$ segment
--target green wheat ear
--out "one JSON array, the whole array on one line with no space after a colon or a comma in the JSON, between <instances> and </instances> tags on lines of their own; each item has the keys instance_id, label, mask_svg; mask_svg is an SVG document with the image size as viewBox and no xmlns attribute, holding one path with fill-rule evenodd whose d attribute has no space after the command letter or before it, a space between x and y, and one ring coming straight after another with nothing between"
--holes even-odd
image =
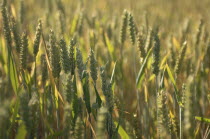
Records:
<instances>
[{"instance_id":1,"label":"green wheat ear","mask_svg":"<svg viewBox=\"0 0 210 139\"><path fill-rule=\"evenodd\" d=\"M145 43L145 46L147 53L152 46L152 42L153 38L152 34L153 30L150 28L148 31Z\"/></svg>"},{"instance_id":2,"label":"green wheat ear","mask_svg":"<svg viewBox=\"0 0 210 139\"><path fill-rule=\"evenodd\" d=\"M112 89L112 83L108 83L106 78L105 71L105 67L100 67L100 73L102 84L102 91L105 97L106 101L106 105L110 113L112 113L114 106L114 101Z\"/></svg>"},{"instance_id":3,"label":"green wheat ear","mask_svg":"<svg viewBox=\"0 0 210 139\"><path fill-rule=\"evenodd\" d=\"M201 18L199 25L196 36L196 41L195 42L197 48L201 40L202 29L204 24L204 22Z\"/></svg>"},{"instance_id":4,"label":"green wheat ear","mask_svg":"<svg viewBox=\"0 0 210 139\"><path fill-rule=\"evenodd\" d=\"M172 132L170 130L171 126L170 128L171 124L170 126L169 110L167 104L167 95L165 91L161 90L160 94L161 100L161 108L162 118L162 122L165 127L165 128L169 134L169 132Z\"/></svg>"},{"instance_id":5,"label":"green wheat ear","mask_svg":"<svg viewBox=\"0 0 210 139\"><path fill-rule=\"evenodd\" d=\"M69 74L68 79L66 85L66 86L65 90L66 88L65 93L65 98L68 103L71 104L73 97L74 93L73 95L74 91L72 79L72 76L70 75Z\"/></svg>"},{"instance_id":6,"label":"green wheat ear","mask_svg":"<svg viewBox=\"0 0 210 139\"><path fill-rule=\"evenodd\" d=\"M95 48L96 42L96 35L94 31L91 31L89 34L89 39L91 48Z\"/></svg>"},{"instance_id":7,"label":"green wheat ear","mask_svg":"<svg viewBox=\"0 0 210 139\"><path fill-rule=\"evenodd\" d=\"M6 0L4 0L2 3L1 10L2 18L3 26L3 30L6 42L7 42L7 46L10 51L12 46L12 41L10 29L9 24L9 19L7 13L6 4Z\"/></svg>"},{"instance_id":8,"label":"green wheat ear","mask_svg":"<svg viewBox=\"0 0 210 139\"><path fill-rule=\"evenodd\" d=\"M115 132L116 131L116 127L113 120L112 114L110 113L111 112L107 113L106 121L106 125L109 138L117 138L117 136Z\"/></svg>"},{"instance_id":9,"label":"green wheat ear","mask_svg":"<svg viewBox=\"0 0 210 139\"><path fill-rule=\"evenodd\" d=\"M83 135L84 131L83 121L79 116L76 121L76 123L74 133L74 139L80 139L84 138L84 133Z\"/></svg>"},{"instance_id":10,"label":"green wheat ear","mask_svg":"<svg viewBox=\"0 0 210 139\"><path fill-rule=\"evenodd\" d=\"M133 16L130 12L128 15L128 24L130 35L130 39L132 44L134 45L135 43L135 37L136 33L135 26L133 18Z\"/></svg>"},{"instance_id":11,"label":"green wheat ear","mask_svg":"<svg viewBox=\"0 0 210 139\"><path fill-rule=\"evenodd\" d=\"M169 120L170 124L170 130L173 137L178 138L178 129L177 122L174 115L170 114L169 113L169 118L170 122Z\"/></svg>"},{"instance_id":12,"label":"green wheat ear","mask_svg":"<svg viewBox=\"0 0 210 139\"><path fill-rule=\"evenodd\" d=\"M122 18L122 24L120 32L120 43L123 44L125 42L126 36L127 25L128 19L128 14L127 10L124 10Z\"/></svg>"},{"instance_id":13,"label":"green wheat ear","mask_svg":"<svg viewBox=\"0 0 210 139\"><path fill-rule=\"evenodd\" d=\"M50 62L52 70L53 75L55 78L59 77L61 69L60 64L60 54L57 46L56 45L56 39L54 35L54 33L51 29L49 39L50 47L49 52L50 58Z\"/></svg>"},{"instance_id":14,"label":"green wheat ear","mask_svg":"<svg viewBox=\"0 0 210 139\"><path fill-rule=\"evenodd\" d=\"M90 73L93 80L96 85L96 81L98 77L97 74L97 62L94 55L94 52L91 48L90 54L89 58L90 56Z\"/></svg>"},{"instance_id":15,"label":"green wheat ear","mask_svg":"<svg viewBox=\"0 0 210 139\"><path fill-rule=\"evenodd\" d=\"M41 20L37 21L39 22L37 28L36 29L36 33L34 41L34 46L33 53L35 57L36 57L39 50L40 40L42 32L42 21Z\"/></svg>"},{"instance_id":16,"label":"green wheat ear","mask_svg":"<svg viewBox=\"0 0 210 139\"><path fill-rule=\"evenodd\" d=\"M154 42L153 55L153 61L152 66L153 74L155 74L157 76L159 72L159 67L160 53L160 41L158 36L158 32L156 31L154 32L153 33Z\"/></svg>"},{"instance_id":17,"label":"green wheat ear","mask_svg":"<svg viewBox=\"0 0 210 139\"><path fill-rule=\"evenodd\" d=\"M28 41L26 32L24 32L22 36L21 46L20 51L20 69L22 69L26 70L27 66L27 62L28 48Z\"/></svg>"},{"instance_id":18,"label":"green wheat ear","mask_svg":"<svg viewBox=\"0 0 210 139\"><path fill-rule=\"evenodd\" d=\"M71 74L74 75L75 69L75 61L74 54L76 41L75 38L72 38L70 42L70 49L69 54L71 69Z\"/></svg>"},{"instance_id":19,"label":"green wheat ear","mask_svg":"<svg viewBox=\"0 0 210 139\"><path fill-rule=\"evenodd\" d=\"M47 65L46 58L45 54L42 54L41 57L41 62L42 76L42 84L44 85L46 82L48 75L48 71L47 73L48 69L47 71Z\"/></svg>"},{"instance_id":20,"label":"green wheat ear","mask_svg":"<svg viewBox=\"0 0 210 139\"><path fill-rule=\"evenodd\" d=\"M101 107L99 110L99 112L97 118L97 125L96 132L97 138L104 139L106 139L105 131L106 123L106 119L107 111L106 107Z\"/></svg>"},{"instance_id":21,"label":"green wheat ear","mask_svg":"<svg viewBox=\"0 0 210 139\"><path fill-rule=\"evenodd\" d=\"M179 50L179 55L176 61L175 67L175 71L176 77L178 75L181 69L181 68L184 58L186 51L187 46L187 42L185 41L182 45L180 52Z\"/></svg>"},{"instance_id":22,"label":"green wheat ear","mask_svg":"<svg viewBox=\"0 0 210 139\"><path fill-rule=\"evenodd\" d=\"M30 115L30 109L28 105L29 101L29 98L28 93L24 91L24 93L23 91L20 95L20 115L26 127L26 129L29 133L30 131L31 126Z\"/></svg>"},{"instance_id":23,"label":"green wheat ear","mask_svg":"<svg viewBox=\"0 0 210 139\"><path fill-rule=\"evenodd\" d=\"M136 138L141 138L141 130L140 132L141 128L141 122L139 118L139 116L137 116L136 114L132 116L132 123L134 128L134 132L133 130L135 137Z\"/></svg>"},{"instance_id":24,"label":"green wheat ear","mask_svg":"<svg viewBox=\"0 0 210 139\"><path fill-rule=\"evenodd\" d=\"M65 40L62 38L61 40L60 38L59 46L60 44L61 58L61 64L62 68L66 74L67 73L69 72L71 67L70 66L70 61L67 49Z\"/></svg>"},{"instance_id":25,"label":"green wheat ear","mask_svg":"<svg viewBox=\"0 0 210 139\"><path fill-rule=\"evenodd\" d=\"M184 84L183 83L182 88L181 101L181 102L183 108L186 102L186 85Z\"/></svg>"},{"instance_id":26,"label":"green wheat ear","mask_svg":"<svg viewBox=\"0 0 210 139\"><path fill-rule=\"evenodd\" d=\"M137 45L138 47L142 58L145 58L146 54L145 49L145 42L142 34L141 33L137 33L139 34L136 36L138 36L137 41Z\"/></svg>"},{"instance_id":27,"label":"green wheat ear","mask_svg":"<svg viewBox=\"0 0 210 139\"><path fill-rule=\"evenodd\" d=\"M65 26L66 26L65 22L65 18L63 14L63 12L62 14L59 10L58 15L59 28L60 26L59 30L60 28L60 34L62 34L63 35L65 31Z\"/></svg>"},{"instance_id":28,"label":"green wheat ear","mask_svg":"<svg viewBox=\"0 0 210 139\"><path fill-rule=\"evenodd\" d=\"M79 48L76 48L76 60L78 72L80 80L82 80L82 74L86 67L85 66L83 62L83 59L81 51L80 52Z\"/></svg>"},{"instance_id":29,"label":"green wheat ear","mask_svg":"<svg viewBox=\"0 0 210 139\"><path fill-rule=\"evenodd\" d=\"M25 14L24 16L25 12L24 1L22 0L20 2L19 16L19 20L22 25L24 21L24 18Z\"/></svg>"},{"instance_id":30,"label":"green wheat ear","mask_svg":"<svg viewBox=\"0 0 210 139\"><path fill-rule=\"evenodd\" d=\"M56 0L56 5L58 10L62 12L61 13L65 16L65 10L63 4L61 0Z\"/></svg>"},{"instance_id":31,"label":"green wheat ear","mask_svg":"<svg viewBox=\"0 0 210 139\"><path fill-rule=\"evenodd\" d=\"M11 20L11 29L12 31L15 44L15 46L17 53L20 53L21 42L20 37L17 26L17 24L14 17L12 17Z\"/></svg>"},{"instance_id":32,"label":"green wheat ear","mask_svg":"<svg viewBox=\"0 0 210 139\"><path fill-rule=\"evenodd\" d=\"M189 19L187 19L184 24L183 26L181 39L181 43L183 43L186 39L187 41L188 34L190 30L190 24L191 24Z\"/></svg>"},{"instance_id":33,"label":"green wheat ear","mask_svg":"<svg viewBox=\"0 0 210 139\"><path fill-rule=\"evenodd\" d=\"M80 36L82 35L83 31L83 23L84 17L82 11L79 16L77 27L77 30Z\"/></svg>"}]
</instances>

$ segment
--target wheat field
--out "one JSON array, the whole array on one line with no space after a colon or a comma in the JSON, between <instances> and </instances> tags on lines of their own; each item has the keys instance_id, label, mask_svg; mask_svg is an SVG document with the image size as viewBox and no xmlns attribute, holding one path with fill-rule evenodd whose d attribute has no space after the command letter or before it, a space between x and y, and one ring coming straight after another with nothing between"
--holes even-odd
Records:
<instances>
[{"instance_id":1,"label":"wheat field","mask_svg":"<svg viewBox=\"0 0 210 139\"><path fill-rule=\"evenodd\" d=\"M0 33L0 139L83 139L195 139L208 139L210 131L210 26L210 0L204 0L96 0L1 0Z\"/></svg>"}]
</instances>

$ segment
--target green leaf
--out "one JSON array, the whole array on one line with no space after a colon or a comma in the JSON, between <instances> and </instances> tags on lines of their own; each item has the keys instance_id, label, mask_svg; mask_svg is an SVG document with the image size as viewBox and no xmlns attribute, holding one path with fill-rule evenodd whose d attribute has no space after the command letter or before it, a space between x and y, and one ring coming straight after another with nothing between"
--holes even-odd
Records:
<instances>
[{"instance_id":1,"label":"green leaf","mask_svg":"<svg viewBox=\"0 0 210 139\"><path fill-rule=\"evenodd\" d=\"M139 81L137 88L140 88L141 85L143 80L144 80L145 76L145 73L143 73Z\"/></svg>"},{"instance_id":2,"label":"green leaf","mask_svg":"<svg viewBox=\"0 0 210 139\"><path fill-rule=\"evenodd\" d=\"M164 68L165 64L167 61L168 57L170 53L167 53L162 59L160 66L160 69Z\"/></svg>"},{"instance_id":3,"label":"green leaf","mask_svg":"<svg viewBox=\"0 0 210 139\"><path fill-rule=\"evenodd\" d=\"M70 34L73 35L74 34L76 30L79 17L77 14L76 14L73 19L71 25Z\"/></svg>"},{"instance_id":4,"label":"green leaf","mask_svg":"<svg viewBox=\"0 0 210 139\"><path fill-rule=\"evenodd\" d=\"M118 132L121 137L121 139L130 139L129 135L128 135L124 129L123 130L122 126L119 126ZM114 122L117 127L118 125L118 123L116 122Z\"/></svg>"},{"instance_id":5,"label":"green leaf","mask_svg":"<svg viewBox=\"0 0 210 139\"><path fill-rule=\"evenodd\" d=\"M0 49L1 55L1 60L2 58L1 62L2 60L2 65L7 63L7 50L4 38L2 36L1 41L1 48L0 46L1 51ZM7 72L7 68L5 71Z\"/></svg>"},{"instance_id":6,"label":"green leaf","mask_svg":"<svg viewBox=\"0 0 210 139\"><path fill-rule=\"evenodd\" d=\"M171 80L177 91L177 88L175 80L169 67L167 63L166 66L166 67L169 77Z\"/></svg>"},{"instance_id":7,"label":"green leaf","mask_svg":"<svg viewBox=\"0 0 210 139\"><path fill-rule=\"evenodd\" d=\"M113 80L115 72L116 67L116 63L115 61L114 67L112 71L112 75L110 81L111 85L113 82Z\"/></svg>"},{"instance_id":8,"label":"green leaf","mask_svg":"<svg viewBox=\"0 0 210 139\"><path fill-rule=\"evenodd\" d=\"M2 65L5 65L5 60L4 62L3 54L0 53L0 61Z\"/></svg>"},{"instance_id":9,"label":"green leaf","mask_svg":"<svg viewBox=\"0 0 210 139\"><path fill-rule=\"evenodd\" d=\"M113 59L114 57L114 47L111 43L106 33L105 35L105 41L107 45L108 49L109 52L112 57Z\"/></svg>"},{"instance_id":10,"label":"green leaf","mask_svg":"<svg viewBox=\"0 0 210 139\"><path fill-rule=\"evenodd\" d=\"M32 82L31 84L32 81L30 73L26 70L27 71L24 71L23 79L24 78L26 82L26 84L29 86L27 87L31 87Z\"/></svg>"},{"instance_id":11,"label":"green leaf","mask_svg":"<svg viewBox=\"0 0 210 139\"><path fill-rule=\"evenodd\" d=\"M175 90L175 94L176 98L178 104L180 105L181 103L180 99L178 95L178 91L176 83L171 71L167 63L165 67L166 69L170 79L172 82L173 86Z\"/></svg>"},{"instance_id":12,"label":"green leaf","mask_svg":"<svg viewBox=\"0 0 210 139\"><path fill-rule=\"evenodd\" d=\"M24 139L27 133L25 125L23 123L19 126L17 134L15 138L16 139Z\"/></svg>"},{"instance_id":13,"label":"green leaf","mask_svg":"<svg viewBox=\"0 0 210 139\"><path fill-rule=\"evenodd\" d=\"M202 122L210 123L210 119L201 117L195 116L195 119Z\"/></svg>"},{"instance_id":14,"label":"green leaf","mask_svg":"<svg viewBox=\"0 0 210 139\"><path fill-rule=\"evenodd\" d=\"M27 70L24 70L22 73L22 78L25 86L28 90L30 97L31 95L32 81L30 74Z\"/></svg>"},{"instance_id":15,"label":"green leaf","mask_svg":"<svg viewBox=\"0 0 210 139\"><path fill-rule=\"evenodd\" d=\"M164 83L165 71L165 67L161 76L160 87L162 90L165 86Z\"/></svg>"},{"instance_id":16,"label":"green leaf","mask_svg":"<svg viewBox=\"0 0 210 139\"><path fill-rule=\"evenodd\" d=\"M116 124L116 128L114 132L114 138L117 138L118 132L118 131L120 127L121 119L122 121L121 115L120 115L118 123L114 123Z\"/></svg>"},{"instance_id":17,"label":"green leaf","mask_svg":"<svg viewBox=\"0 0 210 139\"><path fill-rule=\"evenodd\" d=\"M89 88L89 84L88 75L85 75L85 78L84 76L82 80L83 88L84 98L86 107L89 114L91 113L90 97Z\"/></svg>"},{"instance_id":18,"label":"green leaf","mask_svg":"<svg viewBox=\"0 0 210 139\"><path fill-rule=\"evenodd\" d=\"M12 58L11 56L10 59L10 64L9 75L12 86L15 93L17 96L19 84L18 82L18 79L16 67Z\"/></svg>"},{"instance_id":19,"label":"green leaf","mask_svg":"<svg viewBox=\"0 0 210 139\"><path fill-rule=\"evenodd\" d=\"M99 109L101 107L102 101L100 96L97 90L96 85L94 85L94 87L96 95L96 104L97 102Z\"/></svg>"},{"instance_id":20,"label":"green leaf","mask_svg":"<svg viewBox=\"0 0 210 139\"><path fill-rule=\"evenodd\" d=\"M146 67L148 60L149 57L151 53L152 49L152 47L148 52L146 57L145 58L141 67L138 74L136 79L136 83L137 87L140 87L140 82L142 78L143 74L144 76L144 71Z\"/></svg>"},{"instance_id":21,"label":"green leaf","mask_svg":"<svg viewBox=\"0 0 210 139\"><path fill-rule=\"evenodd\" d=\"M76 81L77 83L76 78L76 77L74 74L72 78L73 82L73 91L74 89L72 100L73 98L72 102L73 112L74 119L73 120L74 122L73 123L77 122L76 121L75 116L76 118L79 110L78 109L79 104L78 103L77 88Z\"/></svg>"},{"instance_id":22,"label":"green leaf","mask_svg":"<svg viewBox=\"0 0 210 139\"><path fill-rule=\"evenodd\" d=\"M16 119L18 113L20 102L19 104L19 100L18 98L15 102L13 111L12 116L11 122L9 130L9 132L13 132L11 131Z\"/></svg>"}]
</instances>

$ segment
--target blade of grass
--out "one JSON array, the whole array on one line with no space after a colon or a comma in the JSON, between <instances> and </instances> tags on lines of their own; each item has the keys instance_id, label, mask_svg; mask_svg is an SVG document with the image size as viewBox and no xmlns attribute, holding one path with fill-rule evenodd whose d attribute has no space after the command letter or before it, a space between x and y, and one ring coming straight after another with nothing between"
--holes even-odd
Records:
<instances>
[{"instance_id":1,"label":"blade of grass","mask_svg":"<svg viewBox=\"0 0 210 139\"><path fill-rule=\"evenodd\" d=\"M100 96L97 90L96 85L93 84L96 95L96 102L98 105L100 109L102 102L102 101Z\"/></svg>"},{"instance_id":2,"label":"blade of grass","mask_svg":"<svg viewBox=\"0 0 210 139\"><path fill-rule=\"evenodd\" d=\"M119 126L119 128L118 132L122 139L130 139L130 137L129 136L123 128L122 126ZM119 124L116 122L113 123L117 126Z\"/></svg>"},{"instance_id":3,"label":"blade of grass","mask_svg":"<svg viewBox=\"0 0 210 139\"><path fill-rule=\"evenodd\" d=\"M17 134L15 138L16 139L21 139L25 138L25 137L27 133L26 129L25 124L22 123L19 127L18 130Z\"/></svg>"},{"instance_id":4,"label":"blade of grass","mask_svg":"<svg viewBox=\"0 0 210 139\"><path fill-rule=\"evenodd\" d=\"M88 112L90 115L91 111L90 98L89 86L87 85L89 85L88 82L88 76L87 76L82 79L83 89L85 104Z\"/></svg>"},{"instance_id":5,"label":"blade of grass","mask_svg":"<svg viewBox=\"0 0 210 139\"><path fill-rule=\"evenodd\" d=\"M20 102L19 104L19 99L17 99L14 105L13 112L11 120L11 124L9 130L8 130L10 134L12 131L12 129L16 119L18 113Z\"/></svg>"},{"instance_id":6,"label":"blade of grass","mask_svg":"<svg viewBox=\"0 0 210 139\"><path fill-rule=\"evenodd\" d=\"M14 91L17 96L19 86L17 73L16 66L15 65L12 57L10 57L10 63L9 61L10 65L9 67L10 67L9 73L10 77L9 75L11 83Z\"/></svg>"},{"instance_id":7,"label":"blade of grass","mask_svg":"<svg viewBox=\"0 0 210 139\"><path fill-rule=\"evenodd\" d=\"M205 118L197 116L195 116L195 119L201 122L203 122L210 123L210 119L209 118Z\"/></svg>"},{"instance_id":8,"label":"blade of grass","mask_svg":"<svg viewBox=\"0 0 210 139\"><path fill-rule=\"evenodd\" d=\"M149 57L151 53L152 49L152 47L148 52L145 58L141 67L137 76L136 81L137 88L141 87L140 86L139 83L140 85L140 81L145 72L144 71L146 67L148 60Z\"/></svg>"},{"instance_id":9,"label":"blade of grass","mask_svg":"<svg viewBox=\"0 0 210 139\"><path fill-rule=\"evenodd\" d=\"M116 64L118 62L115 62L114 65L112 72L112 75L110 81L111 85L113 83L113 79L115 74Z\"/></svg>"},{"instance_id":10,"label":"blade of grass","mask_svg":"<svg viewBox=\"0 0 210 139\"><path fill-rule=\"evenodd\" d=\"M115 61L114 50L115 52L114 47L111 43L106 33L105 35L105 41L107 45L108 50L113 60L114 59Z\"/></svg>"},{"instance_id":11,"label":"blade of grass","mask_svg":"<svg viewBox=\"0 0 210 139\"><path fill-rule=\"evenodd\" d=\"M180 105L181 103L180 99L178 95L178 89L173 75L172 74L172 73L167 63L166 66L165 66L170 79L172 83L175 90L175 94L177 103Z\"/></svg>"}]
</instances>

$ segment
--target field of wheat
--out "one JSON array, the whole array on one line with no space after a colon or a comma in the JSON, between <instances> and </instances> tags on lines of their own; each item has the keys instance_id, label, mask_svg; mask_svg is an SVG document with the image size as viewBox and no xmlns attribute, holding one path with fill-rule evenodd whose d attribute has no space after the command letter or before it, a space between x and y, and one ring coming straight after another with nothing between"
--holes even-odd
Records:
<instances>
[{"instance_id":1,"label":"field of wheat","mask_svg":"<svg viewBox=\"0 0 210 139\"><path fill-rule=\"evenodd\" d=\"M0 33L0 139L90 139L202 139L210 139L210 26L210 0L204 0L87 0L1 0Z\"/></svg>"}]
</instances>

